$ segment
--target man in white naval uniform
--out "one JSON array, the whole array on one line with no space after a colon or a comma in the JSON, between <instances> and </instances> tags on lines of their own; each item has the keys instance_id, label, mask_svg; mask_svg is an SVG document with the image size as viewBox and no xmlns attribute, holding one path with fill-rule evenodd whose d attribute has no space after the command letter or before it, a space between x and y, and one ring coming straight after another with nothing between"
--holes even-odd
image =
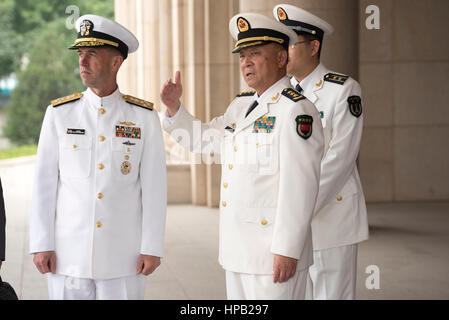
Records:
<instances>
[{"instance_id":1,"label":"man in white naval uniform","mask_svg":"<svg viewBox=\"0 0 449 320\"><path fill-rule=\"evenodd\" d=\"M359 150L363 126L361 91L359 84L349 76L337 74L327 69L320 61L320 53L324 34L332 34L333 28L328 23L304 10L290 5L281 4L275 7L273 11L276 18L297 33L297 43L289 49L290 59L287 70L292 75L291 84L312 102L321 114L326 143L326 153L321 165L320 187L312 225L314 256L314 263L309 270L311 282L308 286L308 297L316 299L354 299L356 286L357 243L368 239L368 226L366 205L356 163Z\"/></svg>"},{"instance_id":2,"label":"man in white naval uniform","mask_svg":"<svg viewBox=\"0 0 449 320\"><path fill-rule=\"evenodd\" d=\"M41 273L48 273L49 299L143 299L145 290L145 276L151 273L159 266L163 251L166 209L166 171L164 146L159 118L151 103L121 93L116 83L116 75L124 59L138 48L138 42L132 33L114 21L96 15L84 15L77 20L78 38L70 49L78 51L80 72L83 83L88 87L86 91L54 100L47 109L43 123L38 148L34 191L30 221L30 252L34 254L35 265Z\"/></svg>"},{"instance_id":3,"label":"man in white naval uniform","mask_svg":"<svg viewBox=\"0 0 449 320\"><path fill-rule=\"evenodd\" d=\"M177 141L190 150L208 153L221 154L222 172L220 209L219 262L226 272L227 299L304 299L307 279L307 269L312 263L311 220L318 191L321 158L324 151L324 141L319 114L312 104L292 89L286 71L288 45L296 40L296 34L278 22L259 14L248 13L237 15L230 20L229 29L237 43L233 53L239 53L241 72L248 86L257 91L241 93L231 102L224 115L202 125L203 137L215 131L222 147L210 148L213 142L203 141L201 136L195 136L193 125L197 120L181 106L182 88L178 71L173 84L170 79L165 83L161 93L162 100L167 107L167 117L164 122L164 127ZM178 134L187 138L179 139Z\"/></svg>"}]
</instances>

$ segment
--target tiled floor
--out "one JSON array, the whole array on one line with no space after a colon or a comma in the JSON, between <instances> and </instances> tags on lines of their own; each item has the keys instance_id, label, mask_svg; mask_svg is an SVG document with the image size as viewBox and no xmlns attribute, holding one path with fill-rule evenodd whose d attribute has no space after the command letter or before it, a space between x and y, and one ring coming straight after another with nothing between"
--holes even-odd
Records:
<instances>
[{"instance_id":1,"label":"tiled floor","mask_svg":"<svg viewBox=\"0 0 449 320\"><path fill-rule=\"evenodd\" d=\"M358 278L357 299L449 299L449 202L428 203L378 204L369 204L370 240L359 245ZM167 216L166 243L166 254L162 264L155 273L147 278L146 299L226 299L224 272L217 261L218 249L218 209L182 205L180 206L169 206ZM10 166L4 161L0 163L0 175L4 187L7 212L7 243L6 260L1 271L2 278L13 285L21 299L48 299L46 277L40 274L33 265L32 258L28 253L28 217L34 166L32 160L23 159L22 166ZM365 273L367 266L376 265L380 271L380 289L367 290L365 283L369 274Z\"/></svg>"}]
</instances>

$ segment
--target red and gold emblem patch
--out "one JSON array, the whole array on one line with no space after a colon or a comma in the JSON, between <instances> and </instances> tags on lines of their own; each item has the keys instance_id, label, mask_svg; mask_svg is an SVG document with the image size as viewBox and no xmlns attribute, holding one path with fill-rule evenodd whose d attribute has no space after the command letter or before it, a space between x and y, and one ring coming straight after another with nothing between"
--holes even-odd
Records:
<instances>
[{"instance_id":1,"label":"red and gold emblem patch","mask_svg":"<svg viewBox=\"0 0 449 320\"><path fill-rule=\"evenodd\" d=\"M245 19L246 18L241 17L237 20L237 24L239 32L244 32L249 30L250 28L249 22Z\"/></svg>"},{"instance_id":2,"label":"red and gold emblem patch","mask_svg":"<svg viewBox=\"0 0 449 320\"><path fill-rule=\"evenodd\" d=\"M297 128L297 132L299 136L306 140L311 137L312 133L312 127L313 119L311 116L307 115L300 115L296 117Z\"/></svg>"},{"instance_id":3,"label":"red and gold emblem patch","mask_svg":"<svg viewBox=\"0 0 449 320\"><path fill-rule=\"evenodd\" d=\"M282 20L287 20L288 18L288 17L284 9L280 7L279 7L277 11L278 16L279 20L284 21Z\"/></svg>"}]
</instances>

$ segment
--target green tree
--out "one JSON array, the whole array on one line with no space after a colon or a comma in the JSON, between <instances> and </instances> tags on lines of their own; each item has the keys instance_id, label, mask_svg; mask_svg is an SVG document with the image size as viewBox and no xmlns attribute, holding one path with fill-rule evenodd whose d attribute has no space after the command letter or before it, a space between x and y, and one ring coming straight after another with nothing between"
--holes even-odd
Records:
<instances>
[{"instance_id":1,"label":"green tree","mask_svg":"<svg viewBox=\"0 0 449 320\"><path fill-rule=\"evenodd\" d=\"M76 31L67 29L66 20L71 17L66 13L66 6L75 5L79 7L81 15L89 13L101 15L113 19L114 9L114 0L108 0L95 1L89 0L76 1L70 0L39 0L0 0L5 10L5 21L8 26L2 27L10 33L10 39L17 38L22 47L11 50L5 55L4 64L12 66L3 74L8 75L15 70L18 78L18 86L12 93L11 97L6 106L7 118L4 134L12 142L20 145L38 142L41 125L45 110L51 100L75 92L85 90L79 76L77 57L75 52L67 49L73 42L76 37ZM17 67L22 60L28 60L28 64L20 66L22 70L18 71ZM1 44L0 49L4 45L2 33L0 33Z\"/></svg>"},{"instance_id":2,"label":"green tree","mask_svg":"<svg viewBox=\"0 0 449 320\"><path fill-rule=\"evenodd\" d=\"M22 51L23 37L14 31L13 24L14 17L13 12L14 4L13 0L2 0L0 3L0 37L1 41L0 50L0 78L10 75L20 64L20 58L22 55Z\"/></svg>"},{"instance_id":3,"label":"green tree","mask_svg":"<svg viewBox=\"0 0 449 320\"><path fill-rule=\"evenodd\" d=\"M12 143L23 144L36 143L38 140L42 121L46 108L51 100L75 92L83 91L83 86L79 76L77 60L77 56L74 51L67 50L68 45L73 41L73 33L65 28L65 20L60 19L49 24L36 39L35 46L29 54L29 62L25 69L18 73L18 86L12 93L11 98L6 105L7 119L4 134Z\"/></svg>"}]
</instances>

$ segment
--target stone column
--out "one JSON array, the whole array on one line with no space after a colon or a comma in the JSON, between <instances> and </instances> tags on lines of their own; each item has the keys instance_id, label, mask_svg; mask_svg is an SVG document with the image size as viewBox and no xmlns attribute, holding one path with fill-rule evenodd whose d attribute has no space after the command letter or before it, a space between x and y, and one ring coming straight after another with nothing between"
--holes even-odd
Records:
<instances>
[{"instance_id":1,"label":"stone column","mask_svg":"<svg viewBox=\"0 0 449 320\"><path fill-rule=\"evenodd\" d=\"M214 117L222 114L239 89L237 59L231 54L232 42L228 28L229 19L238 11L238 0L223 1L205 0L115 0L116 20L134 32L140 41L141 46L137 54L130 55L119 74L119 83L122 91L152 101L162 117L166 111L159 98L161 86L169 77L173 77L176 70L180 70L182 75L183 91L182 104L201 121L209 121ZM196 205L217 206L219 201L220 166L203 164L201 156L192 156L191 177L192 203ZM166 143L169 149L175 143L167 136ZM175 184L172 188L183 187ZM175 191L168 189L169 193Z\"/></svg>"}]
</instances>

